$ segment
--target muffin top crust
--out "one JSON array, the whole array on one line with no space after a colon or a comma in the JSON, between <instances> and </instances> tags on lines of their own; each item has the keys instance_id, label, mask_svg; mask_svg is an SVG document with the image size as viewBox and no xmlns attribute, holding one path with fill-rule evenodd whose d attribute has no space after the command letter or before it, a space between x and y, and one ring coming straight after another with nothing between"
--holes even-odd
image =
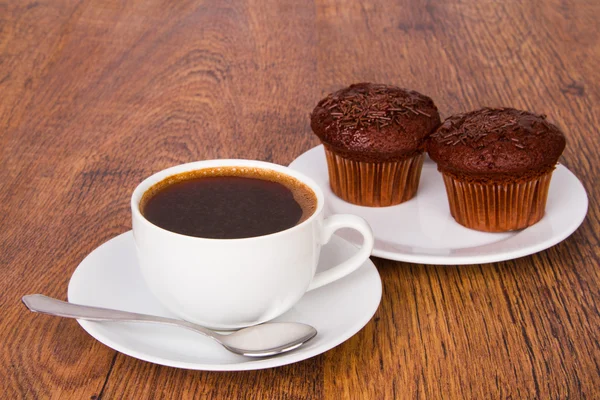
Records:
<instances>
[{"instance_id":1,"label":"muffin top crust","mask_svg":"<svg viewBox=\"0 0 600 400\"><path fill-rule=\"evenodd\" d=\"M509 108L484 108L474 111L454 115L446 119L429 140L427 147L430 157L438 164L438 168L441 172L473 178L489 178L507 176L528 178L541 175L553 169L564 149L566 144L565 136L558 127L547 121L546 116Z\"/></svg>"},{"instance_id":2,"label":"muffin top crust","mask_svg":"<svg viewBox=\"0 0 600 400\"><path fill-rule=\"evenodd\" d=\"M329 149L343 156L357 161L372 162L395 161L414 156L424 150L426 139L441 123L439 113L432 99L418 92L389 85L368 83L357 83L331 94L319 102L311 114L311 127L313 131Z\"/></svg>"}]
</instances>

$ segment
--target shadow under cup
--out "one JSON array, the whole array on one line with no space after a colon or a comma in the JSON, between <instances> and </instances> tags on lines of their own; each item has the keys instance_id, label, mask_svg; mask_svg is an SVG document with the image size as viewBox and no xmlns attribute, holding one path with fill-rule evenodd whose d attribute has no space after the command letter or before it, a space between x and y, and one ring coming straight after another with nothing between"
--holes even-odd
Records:
<instances>
[{"instance_id":1,"label":"shadow under cup","mask_svg":"<svg viewBox=\"0 0 600 400\"><path fill-rule=\"evenodd\" d=\"M305 292L338 279L355 270L368 258L373 245L372 233L366 222L358 217L338 215L323 221L324 194L314 181L284 166L254 160L207 160L176 166L154 174L138 185L131 199L133 233L141 272L150 290L167 309L185 320L216 329L236 329L268 321L282 314L298 302ZM152 223L142 215L140 205L145 193L156 184L170 177L191 171L220 168L231 170L231 167L261 169L285 179L292 178L303 183L315 194L316 202L313 213L291 228L265 235L235 239L214 239L189 236L169 231ZM365 242L359 252L341 264L315 276L321 246L328 241L334 231L344 227L355 228L363 234Z\"/></svg>"}]
</instances>

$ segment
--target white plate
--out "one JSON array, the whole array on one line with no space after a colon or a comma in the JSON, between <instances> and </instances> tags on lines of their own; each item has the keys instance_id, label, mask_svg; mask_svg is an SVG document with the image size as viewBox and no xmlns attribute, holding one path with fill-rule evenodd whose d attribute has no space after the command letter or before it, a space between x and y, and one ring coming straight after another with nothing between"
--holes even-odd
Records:
<instances>
[{"instance_id":1,"label":"white plate","mask_svg":"<svg viewBox=\"0 0 600 400\"><path fill-rule=\"evenodd\" d=\"M247 358L230 353L212 340L181 328L139 323L77 321L91 336L108 346L122 353L143 360L167 366L200 370L252 370L280 366L303 360L322 353L344 342L365 326L377 309L381 299L382 289L379 274L371 261L367 260L358 270L342 279L306 294L290 311L279 317L275 321L292 321L310 324L318 330L317 336L297 350L279 356L262 359ZM68 298L70 302L169 317L175 317L159 304L144 285L137 263L132 233L128 232L114 238L97 248L82 261L71 278L68 290ZM336 236L323 248L318 269L323 270L346 259L357 250L355 246Z\"/></svg>"},{"instance_id":2,"label":"white plate","mask_svg":"<svg viewBox=\"0 0 600 400\"><path fill-rule=\"evenodd\" d=\"M443 264L447 265L487 263L508 260L532 254L548 248L562 241L577 229L584 219L587 212L588 200L585 190L580 182L566 167L559 165L554 172L550 187L545 216L536 224L524 230L505 233L486 233L466 228L455 222L450 213L443 181L434 162L427 158L424 163L418 192L415 198L397 206L378 208L357 206L346 202L334 195L329 186L328 173L323 146L318 146L304 153L291 163L290 167L314 179L324 191L326 200L326 213L346 213L358 215L366 219L372 227L376 240L372 255L393 260L426 264ZM339 235L354 243L360 243L360 238L351 231L338 231Z\"/></svg>"}]
</instances>

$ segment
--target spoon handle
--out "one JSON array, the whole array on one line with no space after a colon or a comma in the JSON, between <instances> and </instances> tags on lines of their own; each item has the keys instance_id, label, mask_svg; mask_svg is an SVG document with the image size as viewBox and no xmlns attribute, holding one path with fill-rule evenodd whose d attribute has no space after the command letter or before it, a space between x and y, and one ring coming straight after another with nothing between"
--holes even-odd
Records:
<instances>
[{"instance_id":1,"label":"spoon handle","mask_svg":"<svg viewBox=\"0 0 600 400\"><path fill-rule=\"evenodd\" d=\"M43 313L56 316L96 321L144 322L165 324L179 326L190 329L217 340L220 335L206 328L185 321L162 317L110 309L75 304L48 297L41 294L28 295L22 297L22 301L31 311Z\"/></svg>"}]
</instances>

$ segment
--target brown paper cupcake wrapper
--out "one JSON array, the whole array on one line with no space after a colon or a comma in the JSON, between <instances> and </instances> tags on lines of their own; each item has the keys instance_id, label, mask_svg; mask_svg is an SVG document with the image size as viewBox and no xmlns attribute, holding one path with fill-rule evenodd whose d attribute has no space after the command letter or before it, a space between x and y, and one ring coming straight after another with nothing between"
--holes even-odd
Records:
<instances>
[{"instance_id":1,"label":"brown paper cupcake wrapper","mask_svg":"<svg viewBox=\"0 0 600 400\"><path fill-rule=\"evenodd\" d=\"M383 207L398 204L408 200L415 196L418 188L424 157L423 153L401 161L376 163L360 162L344 158L325 148L328 166L330 185L333 192L339 197L348 202L359 205L374 207Z\"/></svg>"},{"instance_id":2,"label":"brown paper cupcake wrapper","mask_svg":"<svg viewBox=\"0 0 600 400\"><path fill-rule=\"evenodd\" d=\"M523 229L536 223L543 217L552 173L550 172L538 178L529 181L517 183L477 183L462 181L445 174L443 176L448 197L451 214L459 224L472 229L490 232L499 232Z\"/></svg>"}]
</instances>

